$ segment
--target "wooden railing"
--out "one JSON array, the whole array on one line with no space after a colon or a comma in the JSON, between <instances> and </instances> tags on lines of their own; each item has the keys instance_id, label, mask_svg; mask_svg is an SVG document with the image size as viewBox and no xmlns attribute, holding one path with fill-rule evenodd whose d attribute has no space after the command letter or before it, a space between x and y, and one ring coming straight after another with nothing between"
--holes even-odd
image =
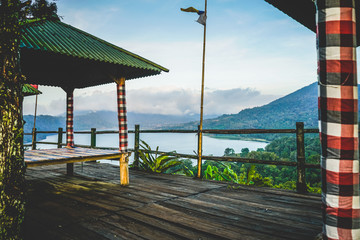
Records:
<instances>
[{"instance_id":1,"label":"wooden railing","mask_svg":"<svg viewBox=\"0 0 360 240\"><path fill-rule=\"evenodd\" d=\"M314 164L306 163L305 152L304 135L311 133L319 133L319 129L304 129L304 125L303 122L296 122L296 129L238 129L226 130L204 129L203 128L202 133L209 134L296 134L297 158L297 162L283 161L277 161L263 160L248 158L229 156L201 156L203 160L234 162L283 166L291 166L297 168L297 192L304 193L307 191L305 174L306 168L320 168L320 164ZM25 135L33 135L33 139L32 144L28 144L24 146L31 146L32 149L36 149L37 144L50 144L55 145L59 148L66 145L63 143L63 134L65 133L61 127L56 131L38 131L34 128L32 133L25 133ZM136 166L139 162L140 133L196 133L199 137L199 130L140 130L140 125L135 125L135 130L129 130L128 133L134 133L135 137L134 148L128 150L134 153L134 162ZM106 147L96 147L96 136L100 134L118 134L118 131L107 130L105 131L97 131L94 127L89 131L74 131L75 134L91 134L90 145L83 145L75 144L76 147L110 149L116 149L118 148ZM173 152L152 151L142 150L143 152L165 154L181 158L198 159L198 155L185 154ZM58 142L40 142L36 140L37 134L58 134ZM201 168L201 160L196 167ZM202 176L196 176L200 178Z\"/></svg>"}]
</instances>

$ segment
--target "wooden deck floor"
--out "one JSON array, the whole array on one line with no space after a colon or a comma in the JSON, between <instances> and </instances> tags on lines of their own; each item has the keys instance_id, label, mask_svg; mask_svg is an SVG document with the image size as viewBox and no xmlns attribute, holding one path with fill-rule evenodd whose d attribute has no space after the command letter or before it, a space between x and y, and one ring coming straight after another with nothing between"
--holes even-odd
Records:
<instances>
[{"instance_id":1,"label":"wooden deck floor","mask_svg":"<svg viewBox=\"0 0 360 240\"><path fill-rule=\"evenodd\" d=\"M243 186L238 189L229 189L226 184L207 181L195 180L187 177L158 174L151 174L130 170L130 186L122 188L119 184L119 168L108 164L84 163L83 169L79 162L75 167L76 176L70 177L65 175L65 166L60 165L32 168L27 170L27 179L29 187L25 239L156 239L277 239L313 239L321 230L320 196L306 196L287 191L263 188L254 188Z\"/></svg>"}]
</instances>

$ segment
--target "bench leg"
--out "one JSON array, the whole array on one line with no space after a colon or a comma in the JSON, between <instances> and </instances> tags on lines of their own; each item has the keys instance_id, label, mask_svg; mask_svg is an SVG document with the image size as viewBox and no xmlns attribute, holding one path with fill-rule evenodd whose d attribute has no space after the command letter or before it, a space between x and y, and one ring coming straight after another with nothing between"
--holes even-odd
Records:
<instances>
[{"instance_id":1,"label":"bench leg","mask_svg":"<svg viewBox=\"0 0 360 240\"><path fill-rule=\"evenodd\" d=\"M129 185L129 177L128 160L128 154L124 153L126 154L122 154L120 158L120 183L122 186L126 186Z\"/></svg>"},{"instance_id":2,"label":"bench leg","mask_svg":"<svg viewBox=\"0 0 360 240\"><path fill-rule=\"evenodd\" d=\"M68 163L66 164L67 168L67 175L72 176L73 176L74 170L74 163Z\"/></svg>"}]
</instances>

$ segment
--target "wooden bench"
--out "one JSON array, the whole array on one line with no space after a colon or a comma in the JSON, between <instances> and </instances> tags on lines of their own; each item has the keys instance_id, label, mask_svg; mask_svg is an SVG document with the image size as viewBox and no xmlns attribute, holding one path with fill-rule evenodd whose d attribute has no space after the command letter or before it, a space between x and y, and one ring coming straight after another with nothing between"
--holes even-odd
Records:
<instances>
[{"instance_id":1,"label":"wooden bench","mask_svg":"<svg viewBox=\"0 0 360 240\"><path fill-rule=\"evenodd\" d=\"M52 149L30 150L25 151L25 162L28 167L32 167L48 165L61 164L71 164L77 162L83 162L99 160L104 159L119 159L120 163L120 181L121 185L129 185L128 160L129 153L124 153L114 150L93 149L76 147L77 148L60 148ZM68 167L67 170L68 175L72 175L73 173L72 167Z\"/></svg>"}]
</instances>

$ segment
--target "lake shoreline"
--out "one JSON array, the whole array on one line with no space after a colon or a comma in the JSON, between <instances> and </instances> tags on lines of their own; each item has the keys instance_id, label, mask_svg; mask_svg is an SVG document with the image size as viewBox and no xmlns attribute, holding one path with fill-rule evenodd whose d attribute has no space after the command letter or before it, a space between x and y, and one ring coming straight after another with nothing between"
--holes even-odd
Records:
<instances>
[{"instance_id":1,"label":"lake shoreline","mask_svg":"<svg viewBox=\"0 0 360 240\"><path fill-rule=\"evenodd\" d=\"M160 151L169 152L174 151L185 154L193 154L197 149L198 136L194 133L140 133L140 139L144 141L154 149L158 146ZM232 148L236 153L240 153L242 148L247 148L251 151L255 151L259 148L264 148L269 142L260 141L218 138L206 135L203 135L203 155L223 156L224 152L226 148ZM119 139L117 134L101 134L96 137L96 147L118 147L118 143ZM84 145L90 145L90 134L75 134L74 139L75 144ZM58 134L53 134L40 141L47 142L57 142ZM134 141L135 137L133 133L130 133L128 139L128 148L134 148ZM37 146L42 149L51 148L56 148L58 145L50 145L38 143ZM66 138L64 133L63 138L63 142L65 142Z\"/></svg>"},{"instance_id":2,"label":"lake shoreline","mask_svg":"<svg viewBox=\"0 0 360 240\"><path fill-rule=\"evenodd\" d=\"M242 137L229 135L219 134L204 134L204 136L206 136L217 139L235 140L247 141L256 142L260 142L270 144L271 142L271 141L264 139L260 138Z\"/></svg>"}]
</instances>

